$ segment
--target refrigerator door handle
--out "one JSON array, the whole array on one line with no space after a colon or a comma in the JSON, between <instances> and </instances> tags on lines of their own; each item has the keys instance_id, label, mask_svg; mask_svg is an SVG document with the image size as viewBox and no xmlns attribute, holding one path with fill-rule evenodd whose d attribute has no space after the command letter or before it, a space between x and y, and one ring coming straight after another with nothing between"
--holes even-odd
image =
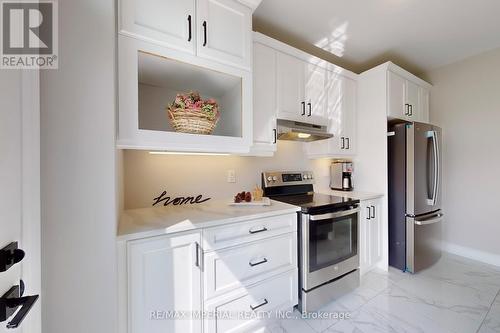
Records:
<instances>
[{"instance_id":1,"label":"refrigerator door handle","mask_svg":"<svg viewBox=\"0 0 500 333\"><path fill-rule=\"evenodd\" d=\"M439 213L430 218L426 218L421 220L415 219L415 224L420 226L433 224L435 223L442 222L444 218L444 214L440 213Z\"/></svg>"},{"instance_id":2,"label":"refrigerator door handle","mask_svg":"<svg viewBox=\"0 0 500 333\"><path fill-rule=\"evenodd\" d=\"M434 176L433 191L432 198L428 199L428 205L433 206L435 206L437 202L438 189L439 179L439 172L440 166L439 155L439 146L438 142L437 133L436 131L430 131L429 133L429 137L432 138L433 143L434 161Z\"/></svg>"}]
</instances>

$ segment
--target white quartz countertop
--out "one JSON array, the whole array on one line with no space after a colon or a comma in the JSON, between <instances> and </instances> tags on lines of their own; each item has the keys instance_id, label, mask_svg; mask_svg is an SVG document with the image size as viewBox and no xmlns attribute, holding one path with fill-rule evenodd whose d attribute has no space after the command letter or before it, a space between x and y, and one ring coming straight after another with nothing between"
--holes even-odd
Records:
<instances>
[{"instance_id":1,"label":"white quartz countertop","mask_svg":"<svg viewBox=\"0 0 500 333\"><path fill-rule=\"evenodd\" d=\"M271 206L229 206L231 199L225 200L211 200L204 203L195 205L169 206L161 206L146 208L126 210L122 212L119 223L117 235L119 240L127 240L143 238L184 231L249 220L290 213L294 213L300 210L299 207L271 200Z\"/></svg>"},{"instance_id":2,"label":"white quartz countertop","mask_svg":"<svg viewBox=\"0 0 500 333\"><path fill-rule=\"evenodd\" d=\"M359 200L361 201L377 199L382 197L385 195L381 193L364 192L352 191L328 190L327 191L323 191L320 193L334 195L342 197L346 197Z\"/></svg>"}]
</instances>

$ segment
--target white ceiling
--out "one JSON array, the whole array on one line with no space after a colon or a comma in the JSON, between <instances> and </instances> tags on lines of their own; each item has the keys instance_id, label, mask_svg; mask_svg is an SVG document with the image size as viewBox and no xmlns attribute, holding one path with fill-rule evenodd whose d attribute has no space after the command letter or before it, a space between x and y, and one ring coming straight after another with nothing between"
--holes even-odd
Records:
<instances>
[{"instance_id":1,"label":"white ceiling","mask_svg":"<svg viewBox=\"0 0 500 333\"><path fill-rule=\"evenodd\" d=\"M413 72L424 72L500 46L500 0L268 0L264 0L254 13L254 25L258 31L274 33L276 38L279 34L288 35L288 39L313 44L338 56L343 65L354 71L359 72L384 61L391 60L402 65L408 65Z\"/></svg>"}]
</instances>

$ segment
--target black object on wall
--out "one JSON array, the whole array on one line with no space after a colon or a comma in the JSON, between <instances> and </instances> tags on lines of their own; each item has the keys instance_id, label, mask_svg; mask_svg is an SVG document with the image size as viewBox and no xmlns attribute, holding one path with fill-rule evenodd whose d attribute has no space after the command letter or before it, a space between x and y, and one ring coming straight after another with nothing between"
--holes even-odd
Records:
<instances>
[{"instance_id":1,"label":"black object on wall","mask_svg":"<svg viewBox=\"0 0 500 333\"><path fill-rule=\"evenodd\" d=\"M18 242L13 242L8 245L0 250L0 272L4 272L17 263L19 263L23 259L25 255L24 251L18 248Z\"/></svg>"},{"instance_id":2,"label":"black object on wall","mask_svg":"<svg viewBox=\"0 0 500 333\"><path fill-rule=\"evenodd\" d=\"M39 295L27 296L23 297L24 289L24 284L21 279L20 285L14 286L9 289L0 299L0 322L4 322L17 311L19 307L21 307L12 320L7 323L7 328L15 328L19 327L22 322L25 318L39 297Z\"/></svg>"}]
</instances>

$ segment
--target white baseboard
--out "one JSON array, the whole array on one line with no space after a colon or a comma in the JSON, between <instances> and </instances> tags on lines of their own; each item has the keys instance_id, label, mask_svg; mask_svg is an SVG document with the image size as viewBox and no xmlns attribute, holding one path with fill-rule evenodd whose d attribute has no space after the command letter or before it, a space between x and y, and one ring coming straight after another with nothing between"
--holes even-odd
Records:
<instances>
[{"instance_id":1,"label":"white baseboard","mask_svg":"<svg viewBox=\"0 0 500 333\"><path fill-rule=\"evenodd\" d=\"M443 248L443 251L460 256L481 262L492 265L500 267L500 255L487 252L467 247L462 246L455 244L443 242L442 244Z\"/></svg>"}]
</instances>

